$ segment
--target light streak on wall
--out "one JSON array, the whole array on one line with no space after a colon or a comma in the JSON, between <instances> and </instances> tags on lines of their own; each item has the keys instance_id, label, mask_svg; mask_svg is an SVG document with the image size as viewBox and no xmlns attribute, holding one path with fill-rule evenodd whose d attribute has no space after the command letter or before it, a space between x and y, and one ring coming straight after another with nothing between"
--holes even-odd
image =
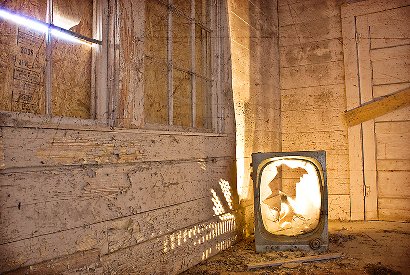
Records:
<instances>
[{"instance_id":1,"label":"light streak on wall","mask_svg":"<svg viewBox=\"0 0 410 275\"><path fill-rule=\"evenodd\" d=\"M233 210L232 197L232 195L230 185L228 181L221 179L220 179L219 183L224 196L230 210Z\"/></svg>"},{"instance_id":2,"label":"light streak on wall","mask_svg":"<svg viewBox=\"0 0 410 275\"><path fill-rule=\"evenodd\" d=\"M76 37L57 28L52 24L48 24L32 18L14 13L4 9L0 9L0 18L12 22L16 24L27 28L44 34L50 31L51 35L70 42L77 43L90 46L93 46L93 43L90 43ZM68 23L69 19L68 21L62 23L63 25ZM73 22L69 23L73 25ZM62 20L60 16L60 21Z\"/></svg>"},{"instance_id":3,"label":"light streak on wall","mask_svg":"<svg viewBox=\"0 0 410 275\"><path fill-rule=\"evenodd\" d=\"M179 247L188 242L192 243L195 246L205 243L214 239L221 235L225 234L229 232L234 232L237 228L236 220L234 215L229 213L223 215L223 217L220 221L216 221L205 223L199 224L187 229L177 231L167 236L163 243L163 252L166 253Z\"/></svg>"},{"instance_id":4,"label":"light streak on wall","mask_svg":"<svg viewBox=\"0 0 410 275\"><path fill-rule=\"evenodd\" d=\"M214 189L211 189L211 192L213 196L211 199L213 203L214 204L213 209L215 215L220 215L225 213L225 210L221 202Z\"/></svg>"}]
</instances>

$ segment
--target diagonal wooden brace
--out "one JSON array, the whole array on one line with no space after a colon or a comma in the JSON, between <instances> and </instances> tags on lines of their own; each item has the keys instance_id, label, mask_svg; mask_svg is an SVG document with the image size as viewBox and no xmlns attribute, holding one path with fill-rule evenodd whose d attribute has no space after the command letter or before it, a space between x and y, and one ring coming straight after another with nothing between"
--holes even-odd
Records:
<instances>
[{"instance_id":1,"label":"diagonal wooden brace","mask_svg":"<svg viewBox=\"0 0 410 275\"><path fill-rule=\"evenodd\" d=\"M410 87L403 90L394 93L389 95L376 98L371 101L366 103L359 107L349 110L344 113L347 124L350 127L380 116L393 111L404 107L410 104Z\"/></svg>"}]
</instances>

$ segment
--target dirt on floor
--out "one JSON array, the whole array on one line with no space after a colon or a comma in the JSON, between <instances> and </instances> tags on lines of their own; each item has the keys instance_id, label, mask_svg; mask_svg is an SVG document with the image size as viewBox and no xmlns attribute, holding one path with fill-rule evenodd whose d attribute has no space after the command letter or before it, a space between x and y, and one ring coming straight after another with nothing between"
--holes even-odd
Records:
<instances>
[{"instance_id":1,"label":"dirt on floor","mask_svg":"<svg viewBox=\"0 0 410 275\"><path fill-rule=\"evenodd\" d=\"M239 242L233 246L181 274L224 274L229 275L264 274L373 274L377 275L388 274L410 274L410 223L382 222L329 222L329 251L320 253L296 251L291 251L260 253L255 252L255 245L253 236ZM247 264L271 261L292 259L321 254L330 254L333 253L342 253L342 257L338 259L328 260L306 263L290 263L275 267L268 267L249 270Z\"/></svg>"}]
</instances>

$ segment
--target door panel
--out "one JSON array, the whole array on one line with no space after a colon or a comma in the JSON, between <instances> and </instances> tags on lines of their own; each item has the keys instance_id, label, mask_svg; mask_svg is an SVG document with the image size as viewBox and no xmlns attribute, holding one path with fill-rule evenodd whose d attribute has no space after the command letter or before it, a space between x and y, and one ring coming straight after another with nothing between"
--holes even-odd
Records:
<instances>
[{"instance_id":1,"label":"door panel","mask_svg":"<svg viewBox=\"0 0 410 275\"><path fill-rule=\"evenodd\" d=\"M368 14L364 11L359 11L354 17L350 13L351 18L343 18L343 28L351 28L352 24L348 22L354 22L355 38L344 36L345 59L351 59L348 55L353 53L356 62L345 62L346 70L346 89L348 102L354 102L348 98L354 96L354 85L358 86L360 104L354 105L348 105L348 109L359 107L380 97L390 95L410 87L410 29L409 25L410 13L410 2L403 0L392 1L397 6L385 11L381 5L378 12ZM359 143L362 150L361 155L349 148L349 155L359 164L362 159L364 220L410 221L410 105L364 122L360 126L360 138L353 135L349 137L349 145ZM351 184L359 184L355 174L351 172ZM369 10L376 10L374 1L368 1ZM347 71L354 70L357 66L357 79ZM358 196L351 195L353 200L359 200ZM349 34L347 30L343 30L343 34ZM356 206L361 204L353 201Z\"/></svg>"}]
</instances>

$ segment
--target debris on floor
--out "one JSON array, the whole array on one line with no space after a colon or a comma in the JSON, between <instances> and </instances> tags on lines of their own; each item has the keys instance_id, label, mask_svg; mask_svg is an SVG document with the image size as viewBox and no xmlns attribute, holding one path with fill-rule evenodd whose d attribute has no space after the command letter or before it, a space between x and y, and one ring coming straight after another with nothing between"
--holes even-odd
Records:
<instances>
[{"instance_id":1,"label":"debris on floor","mask_svg":"<svg viewBox=\"0 0 410 275\"><path fill-rule=\"evenodd\" d=\"M218 274L233 275L262 274L364 274L379 275L388 274L392 275L399 274L410 274L410 223L382 222L329 222L329 250L323 253L296 251L276 251L265 253L256 253L254 247L254 240L252 236L241 241L233 246L181 274L188 275L193 274L214 275ZM290 262L277 266L264 267L253 270L248 270L248 264L275 261L283 261L307 257L333 254L342 253L343 257L327 261L301 263L303 262Z\"/></svg>"}]
</instances>

